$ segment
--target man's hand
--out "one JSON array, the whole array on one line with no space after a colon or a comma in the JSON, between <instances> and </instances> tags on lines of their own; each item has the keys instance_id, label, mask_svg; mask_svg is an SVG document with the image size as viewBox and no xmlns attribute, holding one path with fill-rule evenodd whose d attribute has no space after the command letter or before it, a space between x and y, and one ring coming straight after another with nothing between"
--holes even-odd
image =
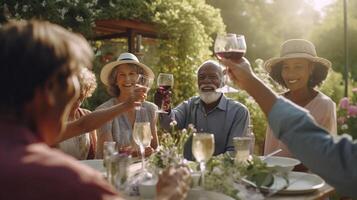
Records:
<instances>
[{"instance_id":1,"label":"man's hand","mask_svg":"<svg viewBox=\"0 0 357 200\"><path fill-rule=\"evenodd\" d=\"M161 109L165 111L168 111L172 108L170 107L171 101L171 97L172 93L170 89L167 89L161 86L156 91L154 97L154 103Z\"/></svg>"},{"instance_id":2,"label":"man's hand","mask_svg":"<svg viewBox=\"0 0 357 200\"><path fill-rule=\"evenodd\" d=\"M231 80L240 88L242 89L246 89L251 79L256 76L253 71L249 62L246 58L242 57L244 58L240 59L238 63L233 62L229 59L225 59L223 58L220 60L223 64L224 65L228 67L228 76L229 74Z\"/></svg>"},{"instance_id":3,"label":"man's hand","mask_svg":"<svg viewBox=\"0 0 357 200\"><path fill-rule=\"evenodd\" d=\"M185 199L190 186L191 178L189 171L186 167L180 167L178 168L170 167L164 171L159 177L159 181L156 188L157 192L157 200L178 200Z\"/></svg>"}]
</instances>

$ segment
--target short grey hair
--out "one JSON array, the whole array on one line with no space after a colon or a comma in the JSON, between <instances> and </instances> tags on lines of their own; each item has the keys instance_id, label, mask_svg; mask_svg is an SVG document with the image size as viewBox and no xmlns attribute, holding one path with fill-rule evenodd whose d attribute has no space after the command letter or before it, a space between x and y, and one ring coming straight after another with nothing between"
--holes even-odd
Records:
<instances>
[{"instance_id":1,"label":"short grey hair","mask_svg":"<svg viewBox=\"0 0 357 200\"><path fill-rule=\"evenodd\" d=\"M116 97L120 96L120 90L118 86L117 85L117 77L118 69L120 65L114 67L109 75L108 80L109 84L107 87L107 91L110 96ZM132 67L136 67L135 68L138 74L145 74L145 71L139 66L135 64L131 63L124 63Z\"/></svg>"},{"instance_id":2,"label":"short grey hair","mask_svg":"<svg viewBox=\"0 0 357 200\"><path fill-rule=\"evenodd\" d=\"M224 83L224 75L223 68L217 61L213 60L208 60L204 62L199 66L199 67L196 72L197 77L198 75L198 73L202 67L204 67L208 65L215 66L217 69L219 76L221 84L222 86Z\"/></svg>"}]
</instances>

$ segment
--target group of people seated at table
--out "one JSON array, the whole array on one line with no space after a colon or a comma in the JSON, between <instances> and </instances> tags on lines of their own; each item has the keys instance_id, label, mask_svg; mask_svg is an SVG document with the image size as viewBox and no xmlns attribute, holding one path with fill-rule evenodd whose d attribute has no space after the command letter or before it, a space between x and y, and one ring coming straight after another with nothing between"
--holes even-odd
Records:
<instances>
[{"instance_id":1,"label":"group of people seated at table","mask_svg":"<svg viewBox=\"0 0 357 200\"><path fill-rule=\"evenodd\" d=\"M0 180L1 191L0 197L6 199L120 199L119 194L95 171L74 161L78 159L102 158L103 141L116 141L122 145L122 150L138 155L138 151L132 140L132 132L138 105L145 110L150 122L152 137L151 145L144 150L146 155L151 155L158 146L156 105L146 100L147 88L135 85L138 74L154 78L154 73L149 67L139 62L135 55L128 53L121 54L116 61L109 63L102 68L100 77L112 98L105 102L92 112L79 108L84 99L90 96L96 86L95 77L86 67L91 66L92 52L88 43L81 37L49 22L33 21L9 22L0 29L0 59L2 63L0 70L0 85L3 96L0 100ZM318 57L314 46L310 41L299 39L292 39L283 43L281 50L280 57L269 59L264 66L272 78L288 90L278 96L259 79L252 70L248 61L244 58L234 61L223 58L219 61L229 68L224 72L217 62L210 60L203 63L197 70L198 97L193 97L174 108L168 108L166 113L160 114L159 121L165 129L173 119L177 122L178 128L187 128L192 123L198 131L211 132L215 137L215 155L233 150L232 138L245 133L250 122L249 111L244 105L215 91L222 86L224 73L228 73L236 85L245 90L254 98L268 118L269 125L265 147L265 154L282 147L284 156L294 156L313 172L318 174L339 191L348 196L357 196L354 186L357 182L356 153L357 145L347 138L343 137L338 139L327 134L336 135L336 118L335 103L328 97L316 89L326 77L331 64L328 60ZM187 195L189 174L186 168L169 168L160 176L157 188L157 199L182 199ZM188 159L193 159L190 140L186 143L184 155ZM157 94L154 101L159 105L161 98L168 98ZM49 147L55 146L71 156Z\"/></svg>"}]
</instances>

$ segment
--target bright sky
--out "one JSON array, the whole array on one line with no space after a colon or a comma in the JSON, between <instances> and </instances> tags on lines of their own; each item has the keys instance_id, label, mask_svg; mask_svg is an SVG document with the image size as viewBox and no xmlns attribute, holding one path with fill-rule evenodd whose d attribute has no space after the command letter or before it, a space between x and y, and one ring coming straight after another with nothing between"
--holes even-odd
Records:
<instances>
[{"instance_id":1,"label":"bright sky","mask_svg":"<svg viewBox=\"0 0 357 200\"><path fill-rule=\"evenodd\" d=\"M322 9L326 6L334 2L336 0L307 0L311 2L313 6L317 11L322 12Z\"/></svg>"}]
</instances>

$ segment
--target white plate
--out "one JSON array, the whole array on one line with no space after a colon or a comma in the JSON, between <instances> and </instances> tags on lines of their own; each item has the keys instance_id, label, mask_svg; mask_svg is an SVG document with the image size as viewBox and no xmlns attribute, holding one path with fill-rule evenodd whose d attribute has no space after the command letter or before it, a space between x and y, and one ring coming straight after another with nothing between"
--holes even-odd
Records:
<instances>
[{"instance_id":1,"label":"white plate","mask_svg":"<svg viewBox=\"0 0 357 200\"><path fill-rule=\"evenodd\" d=\"M301 163L299 160L293 158L276 156L271 156L267 158L265 158L262 156L259 158L264 158L263 162L265 162L269 168L274 168L279 171L282 172L287 172L292 171L295 166Z\"/></svg>"},{"instance_id":2,"label":"white plate","mask_svg":"<svg viewBox=\"0 0 357 200\"><path fill-rule=\"evenodd\" d=\"M211 191L204 191L197 189L191 189L190 191L189 189L188 195L186 199L187 200L200 200L200 198L207 200L234 200L233 198L228 196L224 194Z\"/></svg>"},{"instance_id":3,"label":"white plate","mask_svg":"<svg viewBox=\"0 0 357 200\"><path fill-rule=\"evenodd\" d=\"M103 165L103 160L101 159L95 159L93 160L80 160L81 163L91 167L96 170L101 172L105 172L106 171Z\"/></svg>"},{"instance_id":4,"label":"white plate","mask_svg":"<svg viewBox=\"0 0 357 200\"><path fill-rule=\"evenodd\" d=\"M282 177L278 176L274 176L274 182L269 188L265 187L262 187L263 190L268 191L281 190L276 193L281 194L298 194L311 193L324 186L325 182L323 179L316 175L302 172L294 172L294 171L289 173L288 178L289 182L289 186L283 190L282 190L286 185L286 180ZM244 181L248 183L255 186L255 184L249 181Z\"/></svg>"}]
</instances>

